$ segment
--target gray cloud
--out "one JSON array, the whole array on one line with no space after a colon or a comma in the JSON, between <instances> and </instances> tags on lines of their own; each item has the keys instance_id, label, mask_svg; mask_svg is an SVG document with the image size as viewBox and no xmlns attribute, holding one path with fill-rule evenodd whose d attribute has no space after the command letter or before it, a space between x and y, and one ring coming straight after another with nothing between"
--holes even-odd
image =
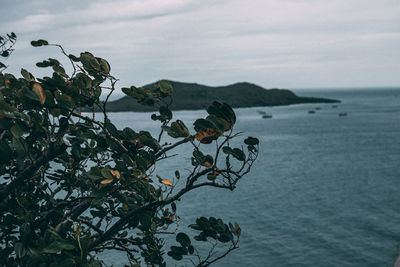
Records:
<instances>
[{"instance_id":1,"label":"gray cloud","mask_svg":"<svg viewBox=\"0 0 400 267\"><path fill-rule=\"evenodd\" d=\"M164 78L218 85L242 81L254 82L266 87L324 87L400 85L400 23L400 3L396 0L365 1L361 0L346 0L328 1L306 0L299 1L289 0L251 0L245 1L233 0L205 1L185 0L167 0L71 1L67 3L55 1L5 1L7 8L0 11L2 31L15 31L19 38L16 51L8 62L11 71L16 71L21 67L35 68L33 63L57 54L53 49L36 49L29 47L29 40L43 38L62 44L69 52L77 54L81 51L89 51L110 61L114 75L121 79L121 87L131 84L140 85Z\"/></svg>"}]
</instances>

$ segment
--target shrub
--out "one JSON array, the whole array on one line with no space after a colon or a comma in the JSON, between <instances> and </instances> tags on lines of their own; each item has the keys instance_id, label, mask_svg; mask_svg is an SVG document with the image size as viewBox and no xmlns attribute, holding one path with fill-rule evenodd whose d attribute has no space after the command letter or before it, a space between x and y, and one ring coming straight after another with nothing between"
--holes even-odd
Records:
<instances>
[{"instance_id":1,"label":"shrub","mask_svg":"<svg viewBox=\"0 0 400 267\"><path fill-rule=\"evenodd\" d=\"M241 230L237 223L224 223L221 219L200 217L189 227L193 230L189 234L175 230L179 219L177 203L184 195L202 187L214 187L233 190L239 181L250 169L258 153L258 139L251 137L245 138L243 147L231 147L229 140L240 137L232 131L236 120L235 114L228 104L215 102L208 107L208 117L195 120L193 134L181 120L172 121L173 115L169 107L172 100L173 88L167 81L162 80L152 88L131 87L121 89L125 94L131 96L144 105L155 105L159 107L159 113L151 115L152 119L160 122L160 134L154 138L148 131L128 128L118 129L108 117L107 104L110 95L115 91L117 79L110 74L110 66L106 60L85 52L78 56L68 55L60 45L50 44L46 40L31 41L32 47L57 46L70 62L73 70L69 75L57 59L51 58L35 64L41 68L51 68L51 77L36 78L23 68L20 77L4 72L5 64L0 73L0 266L104 266L98 252L116 250L125 253L131 266L144 264L165 266L166 255L177 261L188 258L197 266L207 266L237 248ZM156 163L162 160L169 160L170 153L182 146L192 151L191 171L184 173L176 170L174 179L156 175ZM203 242L212 243L211 252L217 245L224 245L224 253L200 255L195 246ZM15 35L0 39L4 56L8 56L11 48L5 44L16 41ZM169 248L164 247L166 238L175 238L174 245ZM207 154L202 151L212 145L215 149L214 154ZM101 93L107 95L105 101L100 100ZM95 114L96 110L101 112L102 118Z\"/></svg>"}]
</instances>

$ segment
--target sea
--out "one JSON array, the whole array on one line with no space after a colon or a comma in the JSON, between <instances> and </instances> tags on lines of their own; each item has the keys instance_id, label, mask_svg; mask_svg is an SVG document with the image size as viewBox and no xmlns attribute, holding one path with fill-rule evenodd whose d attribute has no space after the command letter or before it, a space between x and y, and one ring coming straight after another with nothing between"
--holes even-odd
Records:
<instances>
[{"instance_id":1,"label":"sea","mask_svg":"<svg viewBox=\"0 0 400 267\"><path fill-rule=\"evenodd\" d=\"M238 222L242 230L238 248L211 266L235 266L358 266L363 267L392 266L400 251L400 88L375 88L357 89L345 89L293 90L297 95L331 98L341 100L340 104L305 104L275 107L259 107L235 109L237 120L234 130L241 133L238 142L249 135L260 139L260 153L251 171L239 183L234 191L212 188L201 188L186 195L177 204L177 213L181 218L177 232L190 232L188 226L199 216L222 218L225 222ZM190 146L183 146L170 153L171 157L157 165L155 174L181 183L190 170ZM110 118L119 128L130 127L137 131L145 129L157 135L160 125L150 119L151 113L111 113ZM192 130L194 120L206 116L205 111L176 111L173 119L181 119ZM127 261L120 253L107 254L105 262L121 267ZM178 262L168 258L168 266L192 266L191 262ZM174 242L174 236L167 236L166 251ZM178 181L173 179L175 170L180 170L182 178ZM202 145L204 151L212 151L216 145ZM263 119L261 113L272 114L272 118ZM222 254L223 249L214 251Z\"/></svg>"}]
</instances>

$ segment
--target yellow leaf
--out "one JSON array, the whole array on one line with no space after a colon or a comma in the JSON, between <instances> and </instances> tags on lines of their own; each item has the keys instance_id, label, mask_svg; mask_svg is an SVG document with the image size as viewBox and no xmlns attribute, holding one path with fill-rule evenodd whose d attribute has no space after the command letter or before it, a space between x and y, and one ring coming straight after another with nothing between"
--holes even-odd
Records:
<instances>
[{"instance_id":1,"label":"yellow leaf","mask_svg":"<svg viewBox=\"0 0 400 267\"><path fill-rule=\"evenodd\" d=\"M101 183L102 184L108 184L112 182L114 180L112 179L104 179L106 180L102 180Z\"/></svg>"},{"instance_id":2,"label":"yellow leaf","mask_svg":"<svg viewBox=\"0 0 400 267\"><path fill-rule=\"evenodd\" d=\"M118 170L110 170L111 174L118 179L120 179L120 174Z\"/></svg>"},{"instance_id":3,"label":"yellow leaf","mask_svg":"<svg viewBox=\"0 0 400 267\"><path fill-rule=\"evenodd\" d=\"M123 210L128 211L129 209L128 205L124 203L123 202L123 207L122 205Z\"/></svg>"},{"instance_id":4,"label":"yellow leaf","mask_svg":"<svg viewBox=\"0 0 400 267\"><path fill-rule=\"evenodd\" d=\"M44 91L42 87L39 83L35 82L33 85L32 90L38 95L40 99L40 103L43 105L45 102L46 96Z\"/></svg>"},{"instance_id":5,"label":"yellow leaf","mask_svg":"<svg viewBox=\"0 0 400 267\"><path fill-rule=\"evenodd\" d=\"M207 161L205 163L204 161L204 165L207 169L208 168L212 166L212 163Z\"/></svg>"},{"instance_id":6,"label":"yellow leaf","mask_svg":"<svg viewBox=\"0 0 400 267\"><path fill-rule=\"evenodd\" d=\"M172 214L170 217L169 215L169 220L172 221L174 220L174 216Z\"/></svg>"},{"instance_id":7,"label":"yellow leaf","mask_svg":"<svg viewBox=\"0 0 400 267\"><path fill-rule=\"evenodd\" d=\"M171 181L167 179L162 179L162 181L161 181L164 185L171 186L173 185Z\"/></svg>"},{"instance_id":8,"label":"yellow leaf","mask_svg":"<svg viewBox=\"0 0 400 267\"><path fill-rule=\"evenodd\" d=\"M212 141L217 139L221 134L218 130L212 128L208 128L205 130L201 130L195 134L195 138L199 141L204 144L210 144Z\"/></svg>"}]
</instances>

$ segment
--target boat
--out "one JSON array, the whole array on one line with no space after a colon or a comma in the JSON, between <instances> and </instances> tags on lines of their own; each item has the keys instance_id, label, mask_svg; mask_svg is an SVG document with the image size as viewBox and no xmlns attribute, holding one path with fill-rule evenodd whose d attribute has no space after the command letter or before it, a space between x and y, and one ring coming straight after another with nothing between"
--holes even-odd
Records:
<instances>
[{"instance_id":1,"label":"boat","mask_svg":"<svg viewBox=\"0 0 400 267\"><path fill-rule=\"evenodd\" d=\"M272 118L272 115L268 114L265 114L261 117L264 119Z\"/></svg>"},{"instance_id":2,"label":"boat","mask_svg":"<svg viewBox=\"0 0 400 267\"><path fill-rule=\"evenodd\" d=\"M311 110L307 112L310 114L315 114L317 112L313 110Z\"/></svg>"},{"instance_id":3,"label":"boat","mask_svg":"<svg viewBox=\"0 0 400 267\"><path fill-rule=\"evenodd\" d=\"M347 116L347 113L345 112L337 114L341 117Z\"/></svg>"}]
</instances>

